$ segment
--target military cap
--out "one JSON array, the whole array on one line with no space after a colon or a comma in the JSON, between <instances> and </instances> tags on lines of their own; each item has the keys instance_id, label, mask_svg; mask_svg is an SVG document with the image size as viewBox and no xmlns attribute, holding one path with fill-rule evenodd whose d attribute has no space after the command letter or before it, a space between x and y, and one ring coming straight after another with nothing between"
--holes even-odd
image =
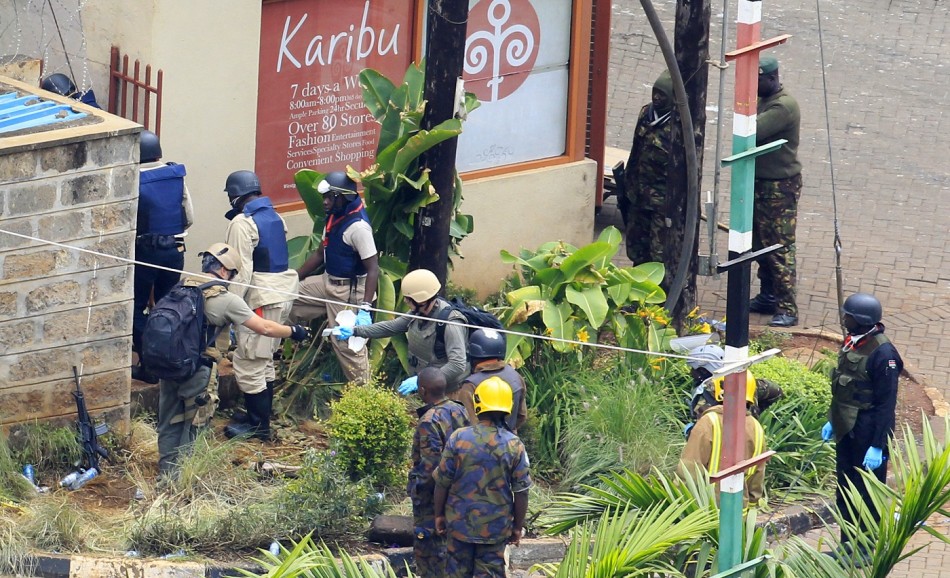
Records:
<instances>
[{"instance_id":1,"label":"military cap","mask_svg":"<svg viewBox=\"0 0 950 578\"><path fill-rule=\"evenodd\" d=\"M776 58L772 56L768 55L761 55L759 61L759 66L758 70L759 74L768 74L773 72L778 69L778 62Z\"/></svg>"}]
</instances>

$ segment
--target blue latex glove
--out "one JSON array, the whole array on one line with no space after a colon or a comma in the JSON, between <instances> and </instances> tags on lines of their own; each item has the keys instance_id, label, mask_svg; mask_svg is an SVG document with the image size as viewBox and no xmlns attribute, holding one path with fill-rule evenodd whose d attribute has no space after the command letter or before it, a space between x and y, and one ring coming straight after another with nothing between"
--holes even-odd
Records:
<instances>
[{"instance_id":1,"label":"blue latex glove","mask_svg":"<svg viewBox=\"0 0 950 578\"><path fill-rule=\"evenodd\" d=\"M399 393L405 396L417 391L418 389L418 376L413 376L404 380L398 389Z\"/></svg>"},{"instance_id":2,"label":"blue latex glove","mask_svg":"<svg viewBox=\"0 0 950 578\"><path fill-rule=\"evenodd\" d=\"M372 325L372 318L370 312L362 309L358 311L355 324L357 326Z\"/></svg>"},{"instance_id":3,"label":"blue latex glove","mask_svg":"<svg viewBox=\"0 0 950 578\"><path fill-rule=\"evenodd\" d=\"M869 447L864 458L863 465L866 468L870 471L875 470L880 467L883 461L883 453L881 448L873 447Z\"/></svg>"},{"instance_id":4,"label":"blue latex glove","mask_svg":"<svg viewBox=\"0 0 950 578\"><path fill-rule=\"evenodd\" d=\"M685 438L688 439L691 431L695 425L694 421L689 423L684 426L684 428L683 433Z\"/></svg>"},{"instance_id":5,"label":"blue latex glove","mask_svg":"<svg viewBox=\"0 0 950 578\"><path fill-rule=\"evenodd\" d=\"M343 326L339 326L333 329L333 333L338 340L344 341L350 338L353 334L353 329L348 327Z\"/></svg>"},{"instance_id":6,"label":"blue latex glove","mask_svg":"<svg viewBox=\"0 0 950 578\"><path fill-rule=\"evenodd\" d=\"M821 437L823 441L831 441L833 437L833 429L832 425L829 420L821 429Z\"/></svg>"}]
</instances>

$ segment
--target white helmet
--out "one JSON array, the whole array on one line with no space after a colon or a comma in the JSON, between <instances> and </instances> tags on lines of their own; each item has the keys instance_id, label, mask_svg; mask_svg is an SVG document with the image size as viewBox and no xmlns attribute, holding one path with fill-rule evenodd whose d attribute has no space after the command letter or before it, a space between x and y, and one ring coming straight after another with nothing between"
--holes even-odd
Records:
<instances>
[{"instance_id":1,"label":"white helmet","mask_svg":"<svg viewBox=\"0 0 950 578\"><path fill-rule=\"evenodd\" d=\"M705 345L693 349L688 352L689 359L686 360L688 366L692 369L704 368L712 374L718 370L723 366L724 350L720 347L716 345Z\"/></svg>"}]
</instances>

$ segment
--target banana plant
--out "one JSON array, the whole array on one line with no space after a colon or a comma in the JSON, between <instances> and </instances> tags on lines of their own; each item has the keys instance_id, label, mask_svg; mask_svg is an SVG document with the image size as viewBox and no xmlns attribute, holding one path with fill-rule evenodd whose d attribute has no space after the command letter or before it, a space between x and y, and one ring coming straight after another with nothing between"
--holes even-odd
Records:
<instances>
[{"instance_id":1,"label":"banana plant","mask_svg":"<svg viewBox=\"0 0 950 578\"><path fill-rule=\"evenodd\" d=\"M429 180L429 169L421 167L420 156L441 142L458 136L462 130L462 121L454 117L429 130L420 129L426 103L423 97L424 81L423 65L413 63L408 67L401 84L397 85L377 71L365 68L359 76L364 104L381 127L375 162L362 173L348 166L345 172L355 181L362 184L364 204L370 219L379 255L380 274L377 301L377 308L392 311L405 309L399 294L399 282L405 274L414 234L415 219L421 209L440 199ZM313 222L311 235L289 239L292 266L299 267L311 252L320 248L325 220L322 198L316 187L326 174L305 168L295 174L295 185ZM459 211L462 200L462 183L456 174L453 200L454 218L450 226L451 254L460 255L459 244L473 229L473 218ZM407 367L406 341L403 335L387 339L371 340L370 345L370 364L374 369L379 367L386 347L392 343L403 365ZM473 94L466 94L464 105L466 114L480 105ZM377 314L373 317L378 321L389 319L393 315Z\"/></svg>"},{"instance_id":2,"label":"banana plant","mask_svg":"<svg viewBox=\"0 0 950 578\"><path fill-rule=\"evenodd\" d=\"M663 263L647 263L632 267L618 267L612 263L623 237L615 227L606 227L595 242L580 248L561 241L545 243L536 251L523 250L517 256L507 251L500 252L503 261L520 267L519 274L513 283L521 285L506 293L507 306L501 315L508 328L525 333L540 333L555 338L551 343L555 350L563 352L572 350L572 344L560 340L592 341L597 339L603 330L610 329L619 344L626 347L656 351L664 349L674 331L637 312L641 307L665 303L666 295L659 285L664 276ZM508 342L508 357L515 360L524 359L531 353L531 340L513 335Z\"/></svg>"}]
</instances>

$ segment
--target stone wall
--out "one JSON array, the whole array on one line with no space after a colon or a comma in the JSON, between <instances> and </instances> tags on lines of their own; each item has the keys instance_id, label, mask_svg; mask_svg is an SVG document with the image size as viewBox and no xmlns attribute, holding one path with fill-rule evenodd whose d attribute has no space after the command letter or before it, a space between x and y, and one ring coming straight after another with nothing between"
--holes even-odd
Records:
<instances>
[{"instance_id":1,"label":"stone wall","mask_svg":"<svg viewBox=\"0 0 950 578\"><path fill-rule=\"evenodd\" d=\"M81 366L87 408L121 429L129 418L133 269L130 264L72 249L77 247L126 258L133 258L138 177L138 127L122 120L122 130L108 130L104 127L53 130L44 134L45 141L10 147L0 138L0 423L5 428L28 420L75 417L73 366ZM66 245L58 246L13 236L2 231L9 231Z\"/></svg>"}]
</instances>

